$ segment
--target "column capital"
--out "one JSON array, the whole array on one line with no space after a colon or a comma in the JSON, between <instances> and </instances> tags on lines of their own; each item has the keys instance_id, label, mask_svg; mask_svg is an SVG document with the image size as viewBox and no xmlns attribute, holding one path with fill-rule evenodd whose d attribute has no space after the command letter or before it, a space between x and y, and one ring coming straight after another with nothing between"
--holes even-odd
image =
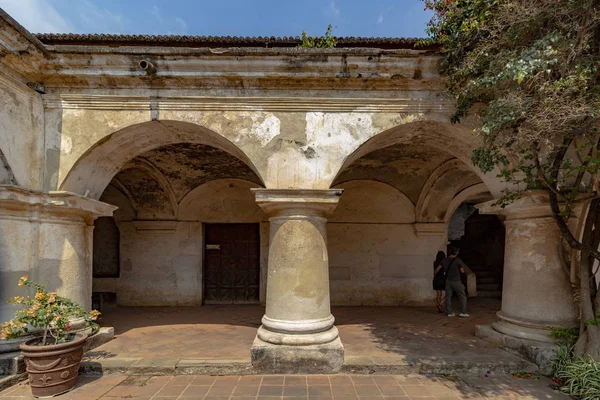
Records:
<instances>
[{"instance_id":1,"label":"column capital","mask_svg":"<svg viewBox=\"0 0 600 400\"><path fill-rule=\"evenodd\" d=\"M0 209L4 214L31 218L73 220L83 220L92 225L94 219L101 216L111 216L117 207L73 193L64 191L57 191L43 192L31 190L15 186L5 186L0 186Z\"/></svg>"},{"instance_id":2,"label":"column capital","mask_svg":"<svg viewBox=\"0 0 600 400\"><path fill-rule=\"evenodd\" d=\"M283 216L306 215L326 217L335 209L343 192L343 189L310 190L302 189L270 189L254 188L250 190L254 193L257 204L270 216Z\"/></svg>"},{"instance_id":3,"label":"column capital","mask_svg":"<svg viewBox=\"0 0 600 400\"><path fill-rule=\"evenodd\" d=\"M550 207L549 196L547 192L539 190L527 192L520 197L504 207L493 204L498 200L492 200L475 206L481 214L493 214L505 217L508 220L543 218L552 217L552 212Z\"/></svg>"}]
</instances>

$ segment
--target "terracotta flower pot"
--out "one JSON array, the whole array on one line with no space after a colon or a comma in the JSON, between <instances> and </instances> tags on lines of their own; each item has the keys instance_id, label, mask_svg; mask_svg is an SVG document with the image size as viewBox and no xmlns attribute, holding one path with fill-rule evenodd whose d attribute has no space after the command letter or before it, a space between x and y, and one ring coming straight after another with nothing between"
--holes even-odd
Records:
<instances>
[{"instance_id":1,"label":"terracotta flower pot","mask_svg":"<svg viewBox=\"0 0 600 400\"><path fill-rule=\"evenodd\" d=\"M53 345L40 346L35 344L40 342L41 338L32 339L20 345L25 362L33 397L51 397L69 391L75 386L80 363L83 355L83 347L87 339L87 335L77 334L72 341L65 343Z\"/></svg>"}]
</instances>

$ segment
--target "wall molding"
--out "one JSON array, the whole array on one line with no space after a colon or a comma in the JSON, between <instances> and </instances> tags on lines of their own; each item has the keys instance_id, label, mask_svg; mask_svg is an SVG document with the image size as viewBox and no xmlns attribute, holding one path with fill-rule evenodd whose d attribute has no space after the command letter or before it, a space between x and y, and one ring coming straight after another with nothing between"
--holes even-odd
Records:
<instances>
[{"instance_id":1,"label":"wall molding","mask_svg":"<svg viewBox=\"0 0 600 400\"><path fill-rule=\"evenodd\" d=\"M149 221L135 220L137 221L132 221L137 233L143 235L171 234L176 232L177 227L179 221Z\"/></svg>"},{"instance_id":2,"label":"wall molding","mask_svg":"<svg viewBox=\"0 0 600 400\"><path fill-rule=\"evenodd\" d=\"M378 113L451 112L454 108L454 104L451 99L427 98L343 98L301 97L215 97L193 96L168 96L161 98L155 98L143 96L116 95L72 94L44 95L44 104L45 108L66 109L111 110L125 111L136 110L149 111L153 110L211 111L261 111L274 112L278 111L287 112L335 112Z\"/></svg>"}]
</instances>

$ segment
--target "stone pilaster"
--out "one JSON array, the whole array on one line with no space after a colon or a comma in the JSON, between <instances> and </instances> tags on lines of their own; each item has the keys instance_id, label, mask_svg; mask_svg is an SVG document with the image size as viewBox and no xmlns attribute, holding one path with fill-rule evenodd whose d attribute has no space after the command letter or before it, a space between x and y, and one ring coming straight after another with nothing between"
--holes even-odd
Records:
<instances>
[{"instance_id":1,"label":"stone pilaster","mask_svg":"<svg viewBox=\"0 0 600 400\"><path fill-rule=\"evenodd\" d=\"M87 308L91 308L92 280L92 236L94 219L100 216L110 216L116 207L78 195L66 192L55 192L43 193L12 186L0 186L0 302L0 320L4 321L11 318L13 309L4 302L16 295L22 295L22 288L17 288L17 282L20 276L29 275L32 280L43 283L49 291L57 291L59 295L70 298Z\"/></svg>"},{"instance_id":2,"label":"stone pilaster","mask_svg":"<svg viewBox=\"0 0 600 400\"><path fill-rule=\"evenodd\" d=\"M559 252L561 241L560 234L551 213L547 195L543 192L531 192L502 209L492 206L493 201L478 206L481 213L502 215L505 220L506 232L502 308L498 313L499 320L492 325L495 331L512 337L540 342L552 342L550 335L550 327L567 327L576 326L577 315L571 292L568 276L561 263Z\"/></svg>"},{"instance_id":3,"label":"stone pilaster","mask_svg":"<svg viewBox=\"0 0 600 400\"><path fill-rule=\"evenodd\" d=\"M258 204L270 217L270 238L266 302L266 312L252 349L252 362L255 367L283 372L320 371L337 371L343 363L343 349L330 308L329 281L329 268L326 229L327 217L337 205L342 190L283 190L253 189Z\"/></svg>"}]
</instances>

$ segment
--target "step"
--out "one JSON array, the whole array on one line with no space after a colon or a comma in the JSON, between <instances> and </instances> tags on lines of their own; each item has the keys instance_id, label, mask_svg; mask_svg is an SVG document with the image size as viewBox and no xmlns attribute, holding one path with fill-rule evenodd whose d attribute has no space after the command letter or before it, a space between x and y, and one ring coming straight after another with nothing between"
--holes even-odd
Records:
<instances>
[{"instance_id":1,"label":"step","mask_svg":"<svg viewBox=\"0 0 600 400\"><path fill-rule=\"evenodd\" d=\"M502 286L498 283L482 283L478 281L477 284L477 290L480 291L500 291Z\"/></svg>"},{"instance_id":2,"label":"step","mask_svg":"<svg viewBox=\"0 0 600 400\"><path fill-rule=\"evenodd\" d=\"M499 291L493 291L479 290L479 287L477 290L477 297L494 298L501 298L502 294L502 291L498 290Z\"/></svg>"},{"instance_id":3,"label":"step","mask_svg":"<svg viewBox=\"0 0 600 400\"><path fill-rule=\"evenodd\" d=\"M500 282L501 281L497 278L493 277L481 277L477 276L477 284L499 284Z\"/></svg>"},{"instance_id":4,"label":"step","mask_svg":"<svg viewBox=\"0 0 600 400\"><path fill-rule=\"evenodd\" d=\"M481 270L483 271L473 271L478 278L483 277L494 277L494 279L497 275L495 272L486 270Z\"/></svg>"},{"instance_id":5,"label":"step","mask_svg":"<svg viewBox=\"0 0 600 400\"><path fill-rule=\"evenodd\" d=\"M344 364L339 372L355 374L371 374L375 373L390 374L413 374L418 373L437 374L476 373L481 375L488 373L506 373L514 371L527 371L534 372L538 369L534 364L515 356L505 353L501 360L492 356L484 357L474 360L459 357L455 360L445 360L431 359L427 357L375 356L356 356L346 355ZM120 374L131 375L252 375L277 372L258 369L252 366L249 359L216 359L207 358L203 359L185 358L180 359L146 358L117 358L89 360L82 362L80 369L81 374L95 375L99 374L110 375Z\"/></svg>"}]
</instances>

